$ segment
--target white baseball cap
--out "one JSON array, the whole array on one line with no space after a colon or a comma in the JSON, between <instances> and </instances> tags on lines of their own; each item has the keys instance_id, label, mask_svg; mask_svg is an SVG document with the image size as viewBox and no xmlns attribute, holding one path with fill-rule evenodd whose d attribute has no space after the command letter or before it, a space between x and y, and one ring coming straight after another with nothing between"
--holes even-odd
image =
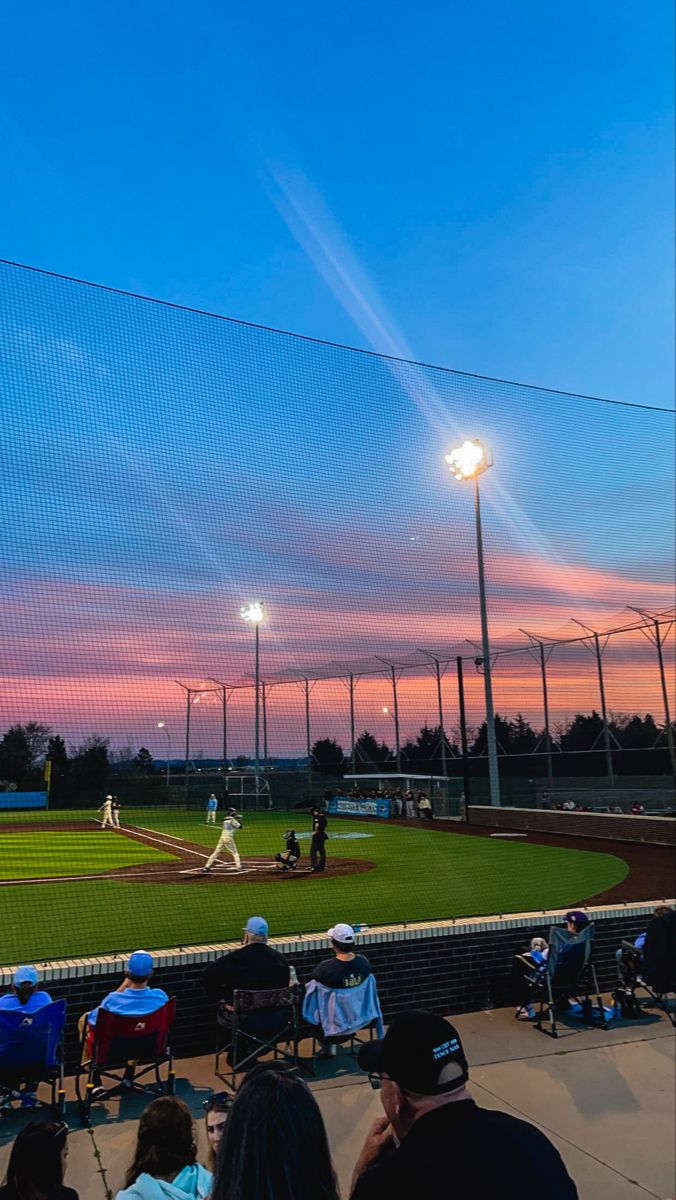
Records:
<instances>
[{"instance_id":1,"label":"white baseball cap","mask_svg":"<svg viewBox=\"0 0 676 1200\"><path fill-rule=\"evenodd\" d=\"M349 924L339 923L327 931L328 936L333 940L339 943L346 944L352 944L355 940L355 934L354 930Z\"/></svg>"}]
</instances>

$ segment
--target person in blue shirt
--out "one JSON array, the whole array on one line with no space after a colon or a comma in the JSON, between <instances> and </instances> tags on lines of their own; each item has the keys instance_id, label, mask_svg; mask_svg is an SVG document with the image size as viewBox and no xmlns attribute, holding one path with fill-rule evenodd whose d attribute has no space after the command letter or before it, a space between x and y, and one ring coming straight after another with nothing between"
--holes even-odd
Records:
<instances>
[{"instance_id":1,"label":"person in blue shirt","mask_svg":"<svg viewBox=\"0 0 676 1200\"><path fill-rule=\"evenodd\" d=\"M216 824L216 817L218 806L218 800L215 794L213 792L209 797L207 803L207 807L206 824Z\"/></svg>"},{"instance_id":2,"label":"person in blue shirt","mask_svg":"<svg viewBox=\"0 0 676 1200\"><path fill-rule=\"evenodd\" d=\"M7 1011L16 1011L20 1010L27 1013L33 1013L53 1001L50 994L38 988L38 973L35 967L25 965L18 967L14 975L11 991L0 997L0 1009Z\"/></svg>"},{"instance_id":3,"label":"person in blue shirt","mask_svg":"<svg viewBox=\"0 0 676 1200\"><path fill-rule=\"evenodd\" d=\"M39 980L38 973L35 967L30 965L23 965L18 967L14 975L11 990L0 998L0 1010L7 1011L19 1011L30 1014L52 1003L52 998L49 993L39 988ZM37 1103L36 1094L38 1083L33 1080L25 1083L21 1092L21 1107L26 1108L32 1107Z\"/></svg>"},{"instance_id":4,"label":"person in blue shirt","mask_svg":"<svg viewBox=\"0 0 676 1200\"><path fill-rule=\"evenodd\" d=\"M153 958L147 951L137 950L129 958L124 979L117 989L106 996L98 1007L85 1015L80 1022L81 1034L86 1020L89 1032L95 1027L99 1010L102 1009L123 1015L142 1016L154 1012L168 1002L169 997L163 989L150 986L150 980L153 973ZM133 1079L133 1064L126 1069L125 1078L130 1084ZM104 1092L97 1079L97 1085L94 1089L93 1098L97 1099L97 1092ZM88 1055L90 1046L90 1036L88 1036L85 1049L85 1061Z\"/></svg>"}]
</instances>

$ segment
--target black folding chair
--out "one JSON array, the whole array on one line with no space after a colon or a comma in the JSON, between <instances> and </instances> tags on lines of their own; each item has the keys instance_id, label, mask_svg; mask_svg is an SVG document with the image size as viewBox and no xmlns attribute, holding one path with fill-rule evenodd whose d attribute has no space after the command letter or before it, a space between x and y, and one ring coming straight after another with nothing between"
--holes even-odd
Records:
<instances>
[{"instance_id":1,"label":"black folding chair","mask_svg":"<svg viewBox=\"0 0 676 1200\"><path fill-rule=\"evenodd\" d=\"M593 923L578 933L572 933L560 926L550 928L548 957L544 972L532 981L532 1002L540 1004L533 1028L557 1038L557 1013L580 1019L586 1026L607 1029L606 1016L592 959L592 950L594 930ZM567 1011L570 999L580 1005L580 1014ZM549 1028L542 1024L546 1016ZM591 998L592 991L595 996L595 1005Z\"/></svg>"},{"instance_id":2,"label":"black folding chair","mask_svg":"<svg viewBox=\"0 0 676 1200\"><path fill-rule=\"evenodd\" d=\"M262 1055L271 1051L275 1060L298 1067L298 1007L297 988L290 986L285 988L260 990L234 989L230 1028L231 1040L217 1049L215 1063L215 1074L234 1092L237 1086L237 1075L250 1069ZM228 1071L222 1069L221 1062L225 1055Z\"/></svg>"}]
</instances>

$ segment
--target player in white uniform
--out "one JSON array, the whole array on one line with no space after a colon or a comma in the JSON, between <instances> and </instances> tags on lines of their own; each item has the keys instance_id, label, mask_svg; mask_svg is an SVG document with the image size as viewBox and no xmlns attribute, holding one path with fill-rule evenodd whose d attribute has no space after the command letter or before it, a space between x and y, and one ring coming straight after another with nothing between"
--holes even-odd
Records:
<instances>
[{"instance_id":1,"label":"player in white uniform","mask_svg":"<svg viewBox=\"0 0 676 1200\"><path fill-rule=\"evenodd\" d=\"M227 851L233 857L236 870L241 870L241 860L235 843L234 836L235 831L242 828L242 821L235 809L230 808L223 822L223 828L217 845L214 851L207 861L203 870L204 874L210 872L223 851Z\"/></svg>"},{"instance_id":2,"label":"player in white uniform","mask_svg":"<svg viewBox=\"0 0 676 1200\"><path fill-rule=\"evenodd\" d=\"M107 826L114 827L113 816L113 799L112 795L107 795L102 806L101 805L98 811L103 813L101 824L102 829Z\"/></svg>"}]
</instances>

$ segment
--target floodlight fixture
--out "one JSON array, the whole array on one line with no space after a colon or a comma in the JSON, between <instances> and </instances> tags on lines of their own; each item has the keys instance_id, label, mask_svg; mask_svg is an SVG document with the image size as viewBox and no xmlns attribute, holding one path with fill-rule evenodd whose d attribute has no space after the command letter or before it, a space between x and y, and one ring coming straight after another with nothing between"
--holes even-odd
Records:
<instances>
[{"instance_id":1,"label":"floodlight fixture","mask_svg":"<svg viewBox=\"0 0 676 1200\"><path fill-rule=\"evenodd\" d=\"M450 453L444 456L452 475L459 480L463 481L475 478L486 471L489 467L493 465L492 458L482 443L479 439L467 439L460 445L452 449Z\"/></svg>"},{"instance_id":2,"label":"floodlight fixture","mask_svg":"<svg viewBox=\"0 0 676 1200\"><path fill-rule=\"evenodd\" d=\"M265 605L259 601L251 601L241 607L240 612L241 617L248 622L256 625L260 624L265 618Z\"/></svg>"}]
</instances>

